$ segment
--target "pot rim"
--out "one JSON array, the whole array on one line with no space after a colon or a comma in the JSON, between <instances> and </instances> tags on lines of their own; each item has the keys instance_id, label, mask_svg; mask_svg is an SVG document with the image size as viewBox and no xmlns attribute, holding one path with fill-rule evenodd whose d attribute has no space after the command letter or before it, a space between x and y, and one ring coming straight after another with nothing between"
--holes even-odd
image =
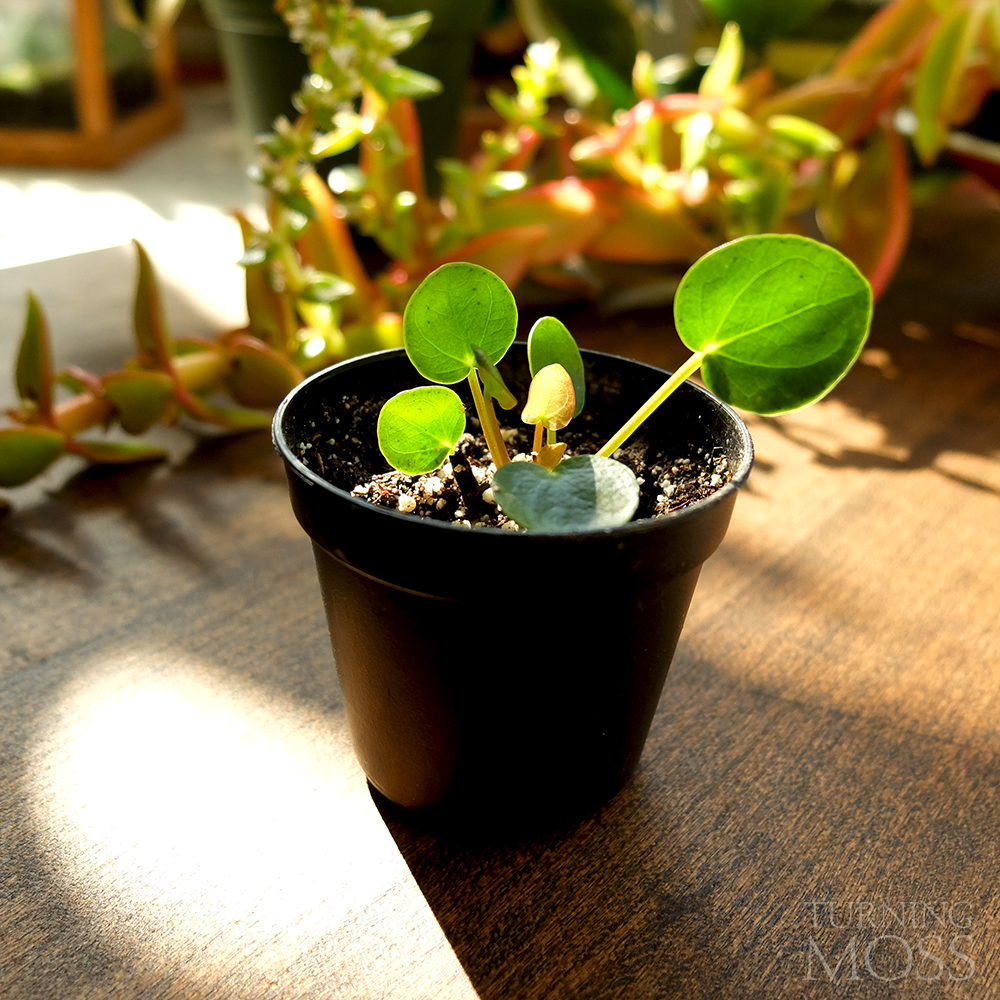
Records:
<instances>
[{"instance_id":1,"label":"pot rim","mask_svg":"<svg viewBox=\"0 0 1000 1000\"><path fill-rule=\"evenodd\" d=\"M574 538L612 538L639 535L667 525L675 525L695 517L701 512L724 502L746 483L754 461L753 443L748 428L734 409L704 388L688 380L684 385L706 397L730 416L743 441L743 458L730 480L710 496L658 517L630 521L623 525L585 530L537 531L522 529L515 532L489 527L472 529L478 534L503 535L512 538L559 539ZM376 363L384 358L405 356L405 349L400 347L381 350L351 357L314 373L295 386L280 403L272 419L272 442L288 468L293 470L301 479L369 512L419 526L424 530L467 533L470 529L459 525L411 515L373 504L335 485L313 472L294 454L286 441L282 426L285 414L295 403L297 395L313 383L329 377L334 371ZM607 352L580 348L585 359L604 359L650 369L667 377L670 373L653 365ZM415 379L420 377L414 368ZM514 341L523 346L525 341Z\"/></svg>"}]
</instances>

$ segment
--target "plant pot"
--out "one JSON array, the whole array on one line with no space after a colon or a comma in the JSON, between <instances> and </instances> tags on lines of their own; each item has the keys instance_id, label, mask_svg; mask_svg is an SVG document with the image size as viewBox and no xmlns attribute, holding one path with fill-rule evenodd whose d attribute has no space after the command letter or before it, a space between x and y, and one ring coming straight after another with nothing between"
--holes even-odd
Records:
<instances>
[{"instance_id":1,"label":"plant pot","mask_svg":"<svg viewBox=\"0 0 1000 1000\"><path fill-rule=\"evenodd\" d=\"M274 9L273 0L202 0L202 4L219 37L229 85L238 121L248 149L248 157L254 161L253 140L259 134L269 132L275 119L283 114L293 121L297 115L290 98L300 87L308 68L306 57L296 44L290 40L284 21Z\"/></svg>"},{"instance_id":2,"label":"plant pot","mask_svg":"<svg viewBox=\"0 0 1000 1000\"><path fill-rule=\"evenodd\" d=\"M612 795L632 774L642 750L702 564L725 535L738 490L750 473L753 446L745 426L732 410L692 383L685 384L645 425L647 441L667 443L681 457L691 448L723 449L734 478L713 495L680 511L611 529L564 533L517 532L442 524L374 506L348 492L367 475L334 485L310 471L300 459L303 444L331 433L342 396L382 400L421 381L401 349L360 357L319 372L296 387L279 407L273 422L274 442L285 463L294 511L313 545L348 722L356 753L373 787L397 805L494 823L582 813ZM585 350L588 379L587 408L610 434L663 382L667 373L644 364ZM524 345L514 344L501 366L509 385L523 400L529 376ZM373 472L387 468L376 448L373 424L346 432L371 442Z\"/></svg>"},{"instance_id":3,"label":"plant pot","mask_svg":"<svg viewBox=\"0 0 1000 1000\"><path fill-rule=\"evenodd\" d=\"M271 131L274 120L281 114L294 121L297 115L291 100L309 69L306 56L289 37L284 21L274 9L273 0L201 0L220 40L231 93L251 163L256 159L253 144L254 137ZM399 54L399 63L437 77L444 87L440 94L417 103L417 112L421 125L427 181L434 191L440 185L435 165L439 158L453 155L460 109L464 101L476 34L481 29L489 10L489 0L431 0L425 4L415 0L388 0L373 4L389 16L399 16L427 9L434 18L426 35L416 46ZM335 160L356 162L356 154Z\"/></svg>"}]
</instances>

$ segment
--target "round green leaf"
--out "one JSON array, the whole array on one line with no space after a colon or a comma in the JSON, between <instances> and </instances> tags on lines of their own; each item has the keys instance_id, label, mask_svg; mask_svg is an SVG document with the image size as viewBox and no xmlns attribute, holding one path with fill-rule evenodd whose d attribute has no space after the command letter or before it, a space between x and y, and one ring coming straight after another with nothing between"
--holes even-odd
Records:
<instances>
[{"instance_id":1,"label":"round green leaf","mask_svg":"<svg viewBox=\"0 0 1000 1000\"><path fill-rule=\"evenodd\" d=\"M700 373L709 389L724 401L753 413L770 414L793 410L819 399L843 377L860 353L870 326L872 302L870 286L854 265L837 250L804 237L769 234L737 239L708 253L687 270L674 301L675 321L680 338L691 350L705 354Z\"/></svg>"},{"instance_id":2,"label":"round green leaf","mask_svg":"<svg viewBox=\"0 0 1000 1000\"><path fill-rule=\"evenodd\" d=\"M404 312L403 339L408 356L420 374L434 382L450 384L463 380L476 365L474 345L478 346L494 365L504 356L516 335L517 311L513 296L503 281L491 271L471 263L455 262L443 265L425 278L410 299Z\"/></svg>"},{"instance_id":3,"label":"round green leaf","mask_svg":"<svg viewBox=\"0 0 1000 1000\"><path fill-rule=\"evenodd\" d=\"M527 345L529 366L532 376L536 375L541 369L552 364L559 364L564 368L571 378L576 399L574 416L578 416L584 407L586 384L583 360L575 340L562 322L554 317L546 316L536 321L529 334Z\"/></svg>"},{"instance_id":4,"label":"round green leaf","mask_svg":"<svg viewBox=\"0 0 1000 1000\"><path fill-rule=\"evenodd\" d=\"M541 531L571 531L613 527L628 522L637 508L639 500L639 486L631 470L615 460L595 455L581 455L562 461L551 471L538 464L526 462L513 462L503 465L494 475L492 487L497 503L505 514L524 528Z\"/></svg>"},{"instance_id":5,"label":"round green leaf","mask_svg":"<svg viewBox=\"0 0 1000 1000\"><path fill-rule=\"evenodd\" d=\"M417 475L437 469L454 450L458 441L465 429L466 419L464 407L459 396L452 390L437 386L425 386L401 392L387 401L380 412L377 424L377 437L380 450L391 466L404 474Z\"/></svg>"}]
</instances>

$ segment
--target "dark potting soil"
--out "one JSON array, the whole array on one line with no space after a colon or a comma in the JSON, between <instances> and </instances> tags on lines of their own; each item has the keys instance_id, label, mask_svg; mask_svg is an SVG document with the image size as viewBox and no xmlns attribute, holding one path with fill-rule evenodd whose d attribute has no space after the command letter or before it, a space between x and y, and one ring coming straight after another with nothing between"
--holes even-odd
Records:
<instances>
[{"instance_id":1,"label":"dark potting soil","mask_svg":"<svg viewBox=\"0 0 1000 1000\"><path fill-rule=\"evenodd\" d=\"M489 487L493 468L476 416L468 415L469 431L459 440L456 454L435 472L412 477L389 469L377 448L376 425L382 402L348 396L326 403L324 417L315 421L291 446L299 459L316 475L375 505L467 527L488 527L518 530L518 526L498 510ZM695 449L689 454L669 454L653 450L642 435L617 451L614 457L632 469L640 486L640 502L634 519L660 516L710 496L732 478L723 449ZM558 437L567 444L566 456L596 452L606 440L591 423L592 419L585 410ZM530 460L533 429L524 425L509 428L500 426L512 461Z\"/></svg>"}]
</instances>

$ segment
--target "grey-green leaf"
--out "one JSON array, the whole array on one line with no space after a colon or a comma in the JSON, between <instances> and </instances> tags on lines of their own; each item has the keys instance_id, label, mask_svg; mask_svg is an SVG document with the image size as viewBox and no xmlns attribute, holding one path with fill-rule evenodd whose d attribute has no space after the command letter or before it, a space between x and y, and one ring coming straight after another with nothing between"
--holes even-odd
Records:
<instances>
[{"instance_id":1,"label":"grey-green leaf","mask_svg":"<svg viewBox=\"0 0 1000 1000\"><path fill-rule=\"evenodd\" d=\"M551 471L536 463L514 462L503 465L494 475L492 488L500 509L522 527L532 530L552 532L609 528L629 522L639 503L639 486L631 470L615 460L595 455L581 455L562 461Z\"/></svg>"},{"instance_id":2,"label":"grey-green leaf","mask_svg":"<svg viewBox=\"0 0 1000 1000\"><path fill-rule=\"evenodd\" d=\"M476 365L473 345L477 345L494 365L504 356L516 334L517 310L513 295L502 280L491 271L471 263L455 262L443 265L427 276L411 297L404 312L403 339L408 356L420 374L434 382L450 384L463 380Z\"/></svg>"},{"instance_id":3,"label":"grey-green leaf","mask_svg":"<svg viewBox=\"0 0 1000 1000\"><path fill-rule=\"evenodd\" d=\"M726 402L751 412L769 414L797 409L822 397L840 380L860 354L869 329L872 305L870 286L854 265L834 248L797 236L766 234L738 239L706 254L687 271L678 289L673 308L679 337L691 350L705 353L700 373L709 389Z\"/></svg>"},{"instance_id":4,"label":"grey-green leaf","mask_svg":"<svg viewBox=\"0 0 1000 1000\"><path fill-rule=\"evenodd\" d=\"M381 410L377 424L377 437L380 450L391 466L403 473L417 475L437 469L454 450L458 441L465 429L466 415L461 399L454 391L440 386L425 386L401 392L388 400Z\"/></svg>"},{"instance_id":5,"label":"grey-green leaf","mask_svg":"<svg viewBox=\"0 0 1000 1000\"><path fill-rule=\"evenodd\" d=\"M536 321L529 334L527 345L529 366L532 376L551 364L560 364L566 371L572 380L576 401L574 416L578 416L582 410L585 402L586 383L583 360L575 340L562 322L551 316L545 316Z\"/></svg>"}]
</instances>

